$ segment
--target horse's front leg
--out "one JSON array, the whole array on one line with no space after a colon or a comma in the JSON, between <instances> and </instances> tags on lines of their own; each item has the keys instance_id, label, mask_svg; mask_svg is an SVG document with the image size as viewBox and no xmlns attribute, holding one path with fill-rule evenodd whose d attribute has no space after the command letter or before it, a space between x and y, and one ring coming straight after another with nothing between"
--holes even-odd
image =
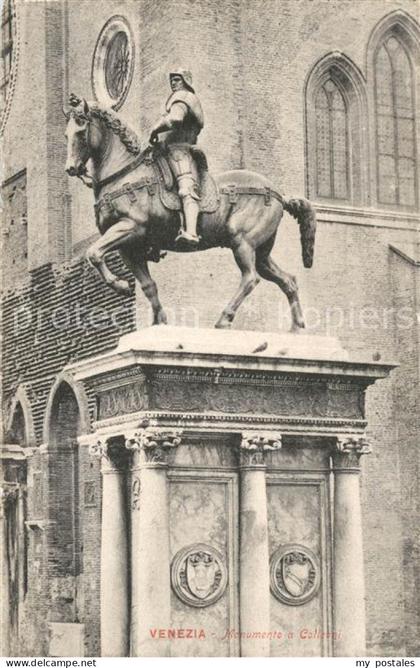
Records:
<instances>
[{"instance_id":1,"label":"horse's front leg","mask_svg":"<svg viewBox=\"0 0 420 668\"><path fill-rule=\"evenodd\" d=\"M129 242L135 238L136 232L136 222L128 218L121 220L110 228L96 241L87 249L86 256L88 260L98 271L104 281L119 293L127 296L133 294L128 281L117 277L107 266L105 260L105 255L112 250L119 249L122 244Z\"/></svg>"},{"instance_id":2,"label":"horse's front leg","mask_svg":"<svg viewBox=\"0 0 420 668\"><path fill-rule=\"evenodd\" d=\"M146 254L144 244L140 243L128 245L121 249L121 256L127 266L137 278L146 297L149 301L151 305L153 314L153 325L163 324L167 324L167 317L160 302L156 283L151 276L149 270L146 258Z\"/></svg>"}]
</instances>

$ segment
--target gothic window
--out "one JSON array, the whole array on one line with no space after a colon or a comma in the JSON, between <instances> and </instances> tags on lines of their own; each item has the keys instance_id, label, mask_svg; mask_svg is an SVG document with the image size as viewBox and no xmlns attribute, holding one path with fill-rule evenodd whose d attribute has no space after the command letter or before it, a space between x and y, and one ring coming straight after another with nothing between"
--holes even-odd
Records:
<instances>
[{"instance_id":1,"label":"gothic window","mask_svg":"<svg viewBox=\"0 0 420 668\"><path fill-rule=\"evenodd\" d=\"M416 205L416 161L415 114L412 65L408 52L397 34L391 32L385 37L377 50L374 62L377 151L377 187L379 203L389 205L403 205L412 207Z\"/></svg>"},{"instance_id":2,"label":"gothic window","mask_svg":"<svg viewBox=\"0 0 420 668\"><path fill-rule=\"evenodd\" d=\"M114 16L106 23L99 36L95 49L92 68L92 84L95 96L99 102L117 109L121 107L128 93L132 78L134 65L134 44L130 28L126 20L121 16Z\"/></svg>"},{"instance_id":3,"label":"gothic window","mask_svg":"<svg viewBox=\"0 0 420 668\"><path fill-rule=\"evenodd\" d=\"M306 95L307 145L306 143L308 196L314 199L327 200L337 204L364 204L367 197L366 189L367 177L367 160L364 155L367 145L363 120L366 115L366 106L364 84L361 74L349 59L338 51L327 55L315 65L307 80Z\"/></svg>"},{"instance_id":4,"label":"gothic window","mask_svg":"<svg viewBox=\"0 0 420 668\"><path fill-rule=\"evenodd\" d=\"M344 98L338 87L332 80L328 79L320 88L315 100L316 126L316 171L317 181L316 194L321 197L325 197L337 199L347 199L349 191L348 176L348 160L349 156L348 143L347 112Z\"/></svg>"}]
</instances>

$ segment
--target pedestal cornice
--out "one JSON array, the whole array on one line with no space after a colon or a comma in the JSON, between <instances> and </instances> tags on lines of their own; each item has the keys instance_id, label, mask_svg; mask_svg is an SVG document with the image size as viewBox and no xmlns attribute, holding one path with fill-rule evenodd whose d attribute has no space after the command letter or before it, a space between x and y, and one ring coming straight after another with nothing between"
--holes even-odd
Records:
<instances>
[{"instance_id":1,"label":"pedestal cornice","mask_svg":"<svg viewBox=\"0 0 420 668\"><path fill-rule=\"evenodd\" d=\"M380 378L386 377L395 364L391 362L376 362L367 356L363 359L350 359L349 353L341 345L338 340L332 337L302 334L282 334L273 332L208 330L178 327L154 326L123 336L116 350L67 366L66 370L78 380L88 380L92 383L103 385L109 382L113 374L132 373L134 368L141 369L146 376L149 368L164 367L163 373L181 373L181 370L192 369L194 375L199 367L202 373L213 374L217 382L222 382L231 371L240 372L264 373L271 372L294 375L303 373L309 376L358 378L369 384Z\"/></svg>"}]
</instances>

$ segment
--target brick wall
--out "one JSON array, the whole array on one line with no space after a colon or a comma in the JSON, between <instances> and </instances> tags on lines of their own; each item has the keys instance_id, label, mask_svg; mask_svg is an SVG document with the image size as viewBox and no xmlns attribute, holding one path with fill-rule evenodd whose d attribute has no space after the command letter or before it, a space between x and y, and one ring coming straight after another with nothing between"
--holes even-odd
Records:
<instances>
[{"instance_id":1,"label":"brick wall","mask_svg":"<svg viewBox=\"0 0 420 668\"><path fill-rule=\"evenodd\" d=\"M405 636L408 655L417 656L419 652L420 622L418 595L420 583L420 529L418 520L420 511L420 496L419 492L420 466L418 419L420 412L419 389L419 329L414 322L413 327L395 328L395 341L400 365L395 374L393 390L396 421L398 452L393 471L398 470L401 489L399 505L402 539L402 567L404 586ZM418 309L420 293L420 279L419 266L391 251L390 256L390 268L395 305L399 309L409 311Z\"/></svg>"},{"instance_id":2,"label":"brick wall","mask_svg":"<svg viewBox=\"0 0 420 668\"><path fill-rule=\"evenodd\" d=\"M2 187L3 221L1 251L3 266L3 279L2 284L4 288L10 287L26 275L28 262L27 208L26 185L26 171L24 169L5 181Z\"/></svg>"},{"instance_id":3,"label":"brick wall","mask_svg":"<svg viewBox=\"0 0 420 668\"><path fill-rule=\"evenodd\" d=\"M59 266L45 265L30 274L24 288L9 291L4 295L3 310L4 395L6 410L19 384L24 384L31 401L37 444L46 438L49 448L44 452L38 452L30 458L28 486L28 518L41 523L42 529L34 528L28 532L29 589L23 603L20 628L20 654L25 655L44 655L48 653L49 621L89 621L86 627L86 653L93 656L99 654L99 579L101 482L98 463L93 461L86 450L75 445L79 418L71 391L60 404L59 393L52 407L50 431L44 435L43 430L47 401L56 377L70 360L88 357L114 347L120 336L134 328L134 299L121 299L103 285L96 273L82 260ZM93 485L95 502L84 509L86 480ZM117 272L125 273L115 257L110 263ZM72 537L79 534L79 542L73 543Z\"/></svg>"}]
</instances>

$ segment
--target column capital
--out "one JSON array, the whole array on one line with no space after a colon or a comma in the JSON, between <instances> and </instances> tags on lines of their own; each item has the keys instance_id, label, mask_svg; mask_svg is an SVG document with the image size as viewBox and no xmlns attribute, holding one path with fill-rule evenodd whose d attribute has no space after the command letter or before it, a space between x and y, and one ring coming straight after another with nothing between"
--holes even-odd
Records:
<instances>
[{"instance_id":1,"label":"column capital","mask_svg":"<svg viewBox=\"0 0 420 668\"><path fill-rule=\"evenodd\" d=\"M165 465L167 462L167 455L170 450L178 446L181 442L182 430L167 430L154 427L145 427L125 434L125 446L130 452L139 452L139 459L138 463L156 464Z\"/></svg>"},{"instance_id":2,"label":"column capital","mask_svg":"<svg viewBox=\"0 0 420 668\"><path fill-rule=\"evenodd\" d=\"M269 451L278 450L282 448L281 434L263 433L242 432L241 437L241 441L239 449L240 463L240 467L247 467L256 468L265 466L265 454Z\"/></svg>"},{"instance_id":3,"label":"column capital","mask_svg":"<svg viewBox=\"0 0 420 668\"><path fill-rule=\"evenodd\" d=\"M108 443L107 439L100 437L94 434L89 442L85 441L88 445L88 451L91 456L99 459L104 458L109 459L108 450Z\"/></svg>"},{"instance_id":4,"label":"column capital","mask_svg":"<svg viewBox=\"0 0 420 668\"><path fill-rule=\"evenodd\" d=\"M357 473L359 470L359 463L360 457L364 454L368 454L371 452L371 448L370 444L364 435L350 435L346 434L337 436L335 447L332 454L334 470L338 472L353 472Z\"/></svg>"},{"instance_id":5,"label":"column capital","mask_svg":"<svg viewBox=\"0 0 420 668\"><path fill-rule=\"evenodd\" d=\"M1 481L0 486L0 504L2 505L6 503L10 498L17 498L19 491L19 483L13 482Z\"/></svg>"},{"instance_id":6,"label":"column capital","mask_svg":"<svg viewBox=\"0 0 420 668\"><path fill-rule=\"evenodd\" d=\"M88 446L88 450L90 455L100 460L102 465L102 473L122 470L126 467L127 461L127 452L123 446L115 441L118 437L114 436L106 436L99 434L93 434L83 437L83 444ZM79 445L81 441L79 437Z\"/></svg>"}]
</instances>

